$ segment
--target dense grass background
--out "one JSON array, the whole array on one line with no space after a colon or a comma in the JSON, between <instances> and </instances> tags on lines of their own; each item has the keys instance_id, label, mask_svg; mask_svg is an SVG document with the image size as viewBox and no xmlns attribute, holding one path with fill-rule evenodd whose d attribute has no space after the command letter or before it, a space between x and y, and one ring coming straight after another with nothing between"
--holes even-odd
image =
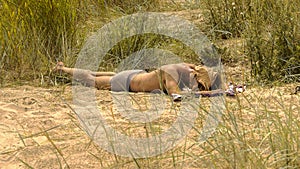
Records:
<instances>
[{"instance_id":1,"label":"dense grass background","mask_svg":"<svg viewBox=\"0 0 300 169\"><path fill-rule=\"evenodd\" d=\"M299 1L279 0L260 0L262 1L244 0L239 1L231 0L209 0L204 2L203 2L206 9L205 12L208 23L213 31L215 36L225 39L232 38L241 38L246 41L244 53L250 64L253 77L260 82L275 82L273 81L289 82L297 80L299 81L300 66L300 5Z\"/></svg>"},{"instance_id":2,"label":"dense grass background","mask_svg":"<svg viewBox=\"0 0 300 169\"><path fill-rule=\"evenodd\" d=\"M58 60L64 61L70 65L74 64L77 55L81 48L81 46L89 32L99 28L105 23L119 16L132 13L138 11L149 10L160 3L157 1L121 1L116 1L94 0L83 1L77 0L52 0L38 1L26 0L22 1L14 0L0 0L0 41L1 45L0 50L1 85L10 81L16 81L37 79L41 79L45 76L50 77L49 72Z\"/></svg>"},{"instance_id":3,"label":"dense grass background","mask_svg":"<svg viewBox=\"0 0 300 169\"><path fill-rule=\"evenodd\" d=\"M77 55L89 32L95 31L106 23L120 16L136 12L151 11L160 11L165 9L159 6L164 4L157 0L146 1L142 0L134 1L130 0L122 1L90 0L86 1L72 0L54 0L36 1L26 0L22 1L14 0L0 0L1 15L0 20L0 53L1 83L2 85L10 80L17 80L40 79L45 76L50 77L49 72L57 60L61 60L67 62L71 67L74 63ZM251 66L251 70L253 77L261 82L279 81L288 82L299 80L300 48L300 35L299 31L300 17L299 11L300 5L297 1L280 0L276 1L262 1L244 0L240 1L230 0L209 0L204 2L190 3L184 7L192 9L200 9L205 15L209 36L211 36L213 41L219 39L241 38L245 40L244 55ZM127 43L121 43L118 49L112 50L112 54L116 56L128 55L128 50L121 50L127 53L120 53L120 48L129 48ZM138 40L145 44L164 41L164 39L152 37L148 38L149 43L146 43L142 36L139 40L133 39L130 41L136 44ZM165 7L166 10L176 10L184 8L172 4ZM136 51L146 46L139 45L133 46L131 51ZM188 56L190 52L181 52L181 55Z\"/></svg>"},{"instance_id":4,"label":"dense grass background","mask_svg":"<svg viewBox=\"0 0 300 169\"><path fill-rule=\"evenodd\" d=\"M41 75L45 75L51 69L52 65L56 58L64 59L68 56L72 55L72 53L77 44L76 42L78 15L77 9L79 5L79 2L69 1L34 1L26 0L22 1L14 0L2 0L0 4L1 6L1 16L0 20L1 26L1 32L0 36L1 44L0 55L1 53L1 59L0 63L2 78L17 79L24 79L41 78Z\"/></svg>"}]
</instances>

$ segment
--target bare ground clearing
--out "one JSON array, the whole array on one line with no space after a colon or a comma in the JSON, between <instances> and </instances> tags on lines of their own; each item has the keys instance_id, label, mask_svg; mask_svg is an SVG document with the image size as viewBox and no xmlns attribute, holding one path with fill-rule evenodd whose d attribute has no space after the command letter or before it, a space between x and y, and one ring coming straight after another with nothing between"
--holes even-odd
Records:
<instances>
[{"instance_id":1,"label":"bare ground clearing","mask_svg":"<svg viewBox=\"0 0 300 169\"><path fill-rule=\"evenodd\" d=\"M27 168L27 165L37 168L56 168L68 166L71 168L98 168L99 166L106 167L121 167L128 168L135 167L135 163L132 159L116 157L90 142L89 138L81 129L77 118L70 108L72 101L71 86L46 88L27 86L19 86L17 87L0 88L0 164L1 168ZM290 95L292 88L296 85L287 85L283 87L278 87L270 89L266 88L249 88L244 94L244 96L240 95L239 99L235 98L227 98L228 109L232 109L233 113L237 113L238 118L246 128L253 128L252 120L262 111L266 109L279 113L284 119L285 115L284 109L288 108L294 111L299 120L299 111L300 99L299 95ZM103 110L109 120L111 125L117 129L121 129L127 134L137 135L144 137L147 126L144 124L129 124L118 114L112 114L114 113L111 97L109 91L96 91L98 99L99 108ZM176 113L169 112L164 114L159 122L165 124L159 126L158 130L162 131L169 126L176 117ZM163 163L171 163L172 159L168 158L159 161L154 157L151 166L157 166L168 165ZM192 163L188 163L192 159L186 158L186 168L193 168ZM198 119L196 123L201 127L202 120ZM193 132L188 138L193 138L197 133ZM206 98L202 98L203 104L208 103ZM189 151L196 152L201 150L190 149ZM242 105L240 113L238 105ZM193 139L188 140L192 145ZM134 94L140 96L143 94ZM265 99L265 103L261 102Z\"/></svg>"}]
</instances>

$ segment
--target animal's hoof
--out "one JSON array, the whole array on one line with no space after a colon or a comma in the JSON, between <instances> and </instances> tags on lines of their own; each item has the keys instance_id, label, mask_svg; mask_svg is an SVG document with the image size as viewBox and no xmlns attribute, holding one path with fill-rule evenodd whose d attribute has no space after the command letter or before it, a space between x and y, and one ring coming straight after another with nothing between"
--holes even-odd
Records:
<instances>
[{"instance_id":1,"label":"animal's hoof","mask_svg":"<svg viewBox=\"0 0 300 169\"><path fill-rule=\"evenodd\" d=\"M233 89L229 89L225 91L226 95L229 96L235 96L235 91Z\"/></svg>"},{"instance_id":2,"label":"animal's hoof","mask_svg":"<svg viewBox=\"0 0 300 169\"><path fill-rule=\"evenodd\" d=\"M178 94L171 94L171 95L173 99L173 101L177 102L175 101L181 101L182 99L182 95Z\"/></svg>"},{"instance_id":3,"label":"animal's hoof","mask_svg":"<svg viewBox=\"0 0 300 169\"><path fill-rule=\"evenodd\" d=\"M64 65L64 63L62 62L57 62L56 66L52 69L55 71L61 71L63 69Z\"/></svg>"}]
</instances>

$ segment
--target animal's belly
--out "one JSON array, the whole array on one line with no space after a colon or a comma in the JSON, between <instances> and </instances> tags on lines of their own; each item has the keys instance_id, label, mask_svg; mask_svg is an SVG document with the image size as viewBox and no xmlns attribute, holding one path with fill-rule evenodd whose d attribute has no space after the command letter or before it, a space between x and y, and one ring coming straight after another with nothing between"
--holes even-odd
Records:
<instances>
[{"instance_id":1,"label":"animal's belly","mask_svg":"<svg viewBox=\"0 0 300 169\"><path fill-rule=\"evenodd\" d=\"M159 78L156 73L152 73L153 72L149 73L142 73L135 76L132 80L130 84L130 89L135 92L150 92L156 89L163 89L163 85L159 85L161 84Z\"/></svg>"}]
</instances>

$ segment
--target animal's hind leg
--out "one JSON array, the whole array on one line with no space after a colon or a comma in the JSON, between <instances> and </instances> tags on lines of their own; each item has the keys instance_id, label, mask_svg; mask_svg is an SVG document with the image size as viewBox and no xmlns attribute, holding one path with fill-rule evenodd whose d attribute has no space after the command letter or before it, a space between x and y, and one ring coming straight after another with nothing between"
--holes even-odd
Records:
<instances>
[{"instance_id":1,"label":"animal's hind leg","mask_svg":"<svg viewBox=\"0 0 300 169\"><path fill-rule=\"evenodd\" d=\"M111 88L110 81L113 76L114 75L109 72L107 74L109 75L107 76L104 74L103 74L100 76L94 76L92 71L87 70L77 69L73 69L73 76L76 80L85 85L91 87L95 87L98 89L106 89L110 90ZM102 72L97 72L100 73ZM105 71L104 73L106 73Z\"/></svg>"},{"instance_id":2,"label":"animal's hind leg","mask_svg":"<svg viewBox=\"0 0 300 169\"><path fill-rule=\"evenodd\" d=\"M95 77L91 75L91 71L87 70L79 69L73 69L73 78L77 81L78 81L83 84L90 87L95 87Z\"/></svg>"},{"instance_id":3,"label":"animal's hind leg","mask_svg":"<svg viewBox=\"0 0 300 169\"><path fill-rule=\"evenodd\" d=\"M113 76L117 73L113 72L91 72L91 75L96 77L105 76Z\"/></svg>"},{"instance_id":4,"label":"animal's hind leg","mask_svg":"<svg viewBox=\"0 0 300 169\"><path fill-rule=\"evenodd\" d=\"M111 89L111 85L110 82L113 76L99 76L95 78L95 87L98 89L110 90Z\"/></svg>"}]
</instances>

